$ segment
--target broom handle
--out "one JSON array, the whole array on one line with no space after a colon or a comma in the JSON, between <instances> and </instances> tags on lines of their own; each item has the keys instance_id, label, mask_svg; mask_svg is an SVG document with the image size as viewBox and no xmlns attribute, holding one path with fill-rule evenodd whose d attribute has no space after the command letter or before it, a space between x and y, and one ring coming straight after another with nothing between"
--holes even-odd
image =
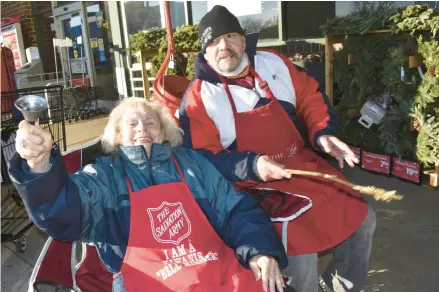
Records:
<instances>
[{"instance_id":1,"label":"broom handle","mask_svg":"<svg viewBox=\"0 0 439 292\"><path fill-rule=\"evenodd\" d=\"M351 183L339 178L335 175L332 175L324 173L308 171L300 170L286 169L286 171L293 175L302 175L307 176L322 177L339 183L343 185L347 186L364 194L368 195L373 196L377 199L376 195L380 196L384 195L388 198L400 200L404 197L402 195L396 194L396 191L387 191L371 186L364 186L358 185Z\"/></svg>"},{"instance_id":2,"label":"broom handle","mask_svg":"<svg viewBox=\"0 0 439 292\"><path fill-rule=\"evenodd\" d=\"M332 175L324 173L308 171L300 170L286 169L286 171L293 175L303 175L308 176L323 177L332 180L349 187L353 188L357 186L357 185L354 184L346 181L339 178L335 175Z\"/></svg>"}]
</instances>

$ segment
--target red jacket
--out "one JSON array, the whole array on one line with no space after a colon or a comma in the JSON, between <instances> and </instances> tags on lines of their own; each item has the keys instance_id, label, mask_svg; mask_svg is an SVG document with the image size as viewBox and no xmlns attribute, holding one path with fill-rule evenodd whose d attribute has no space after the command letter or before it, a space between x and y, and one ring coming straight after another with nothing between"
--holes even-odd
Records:
<instances>
[{"instance_id":1,"label":"red jacket","mask_svg":"<svg viewBox=\"0 0 439 292\"><path fill-rule=\"evenodd\" d=\"M236 137L232 110L225 91L218 78L209 68L201 53L196 59L195 66L195 78L187 89L180 108L180 124L184 132L184 142L186 147L200 150L220 171L226 178L233 182L238 181L259 180L255 167L256 158L260 153L242 152L236 152ZM268 84L298 129L305 128L310 144L317 149L316 140L322 135L338 135L339 127L335 112L327 97L316 80L306 72L303 68L296 66L283 55L273 50L262 50L256 51L256 41L247 39L246 53L255 70ZM239 113L264 105L267 101L257 83L254 87L237 84L232 80L228 80L229 86Z\"/></svg>"}]
</instances>

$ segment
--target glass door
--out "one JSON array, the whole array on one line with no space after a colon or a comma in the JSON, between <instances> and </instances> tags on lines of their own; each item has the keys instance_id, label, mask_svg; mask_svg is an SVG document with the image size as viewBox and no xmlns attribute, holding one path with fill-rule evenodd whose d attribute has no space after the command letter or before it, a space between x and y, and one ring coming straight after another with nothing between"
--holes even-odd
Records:
<instances>
[{"instance_id":1,"label":"glass door","mask_svg":"<svg viewBox=\"0 0 439 292\"><path fill-rule=\"evenodd\" d=\"M82 86L89 86L89 79L87 74L88 70L87 65L87 59L85 56L84 40L82 32L82 22L78 11L78 15L71 17L71 15L66 17L65 19L61 20L64 36L72 40L72 47L67 48L68 59L70 62L70 71L72 79L72 85L75 86L79 85Z\"/></svg>"},{"instance_id":2,"label":"glass door","mask_svg":"<svg viewBox=\"0 0 439 292\"><path fill-rule=\"evenodd\" d=\"M62 48L63 51L61 60L65 76L68 81L66 86L93 86L95 82L94 81L93 74L90 74L91 70L91 65L89 60L88 43L86 40L83 18L84 20L80 2L75 2L70 4L55 8L54 13L57 34L57 38L68 38L73 42L71 47Z\"/></svg>"}]
</instances>

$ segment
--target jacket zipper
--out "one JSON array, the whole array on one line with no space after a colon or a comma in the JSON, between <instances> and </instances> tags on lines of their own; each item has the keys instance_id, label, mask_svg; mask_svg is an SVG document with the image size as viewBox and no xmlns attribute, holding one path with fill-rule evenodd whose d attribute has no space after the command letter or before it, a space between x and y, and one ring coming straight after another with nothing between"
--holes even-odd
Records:
<instances>
[{"instance_id":1,"label":"jacket zipper","mask_svg":"<svg viewBox=\"0 0 439 292\"><path fill-rule=\"evenodd\" d=\"M149 174L152 185L156 185L156 183L153 175L152 166L153 149L153 145L151 145L150 155L148 163L149 169Z\"/></svg>"}]
</instances>

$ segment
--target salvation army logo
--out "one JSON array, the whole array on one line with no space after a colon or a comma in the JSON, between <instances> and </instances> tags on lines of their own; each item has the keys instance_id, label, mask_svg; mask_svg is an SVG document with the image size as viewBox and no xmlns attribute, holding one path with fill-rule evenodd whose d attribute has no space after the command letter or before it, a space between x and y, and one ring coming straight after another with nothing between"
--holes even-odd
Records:
<instances>
[{"instance_id":1,"label":"salvation army logo","mask_svg":"<svg viewBox=\"0 0 439 292\"><path fill-rule=\"evenodd\" d=\"M181 202L172 203L164 202L157 208L148 208L147 212L150 218L153 237L159 242L166 243L171 243L178 245L181 241L189 236L191 232L191 224Z\"/></svg>"}]
</instances>

